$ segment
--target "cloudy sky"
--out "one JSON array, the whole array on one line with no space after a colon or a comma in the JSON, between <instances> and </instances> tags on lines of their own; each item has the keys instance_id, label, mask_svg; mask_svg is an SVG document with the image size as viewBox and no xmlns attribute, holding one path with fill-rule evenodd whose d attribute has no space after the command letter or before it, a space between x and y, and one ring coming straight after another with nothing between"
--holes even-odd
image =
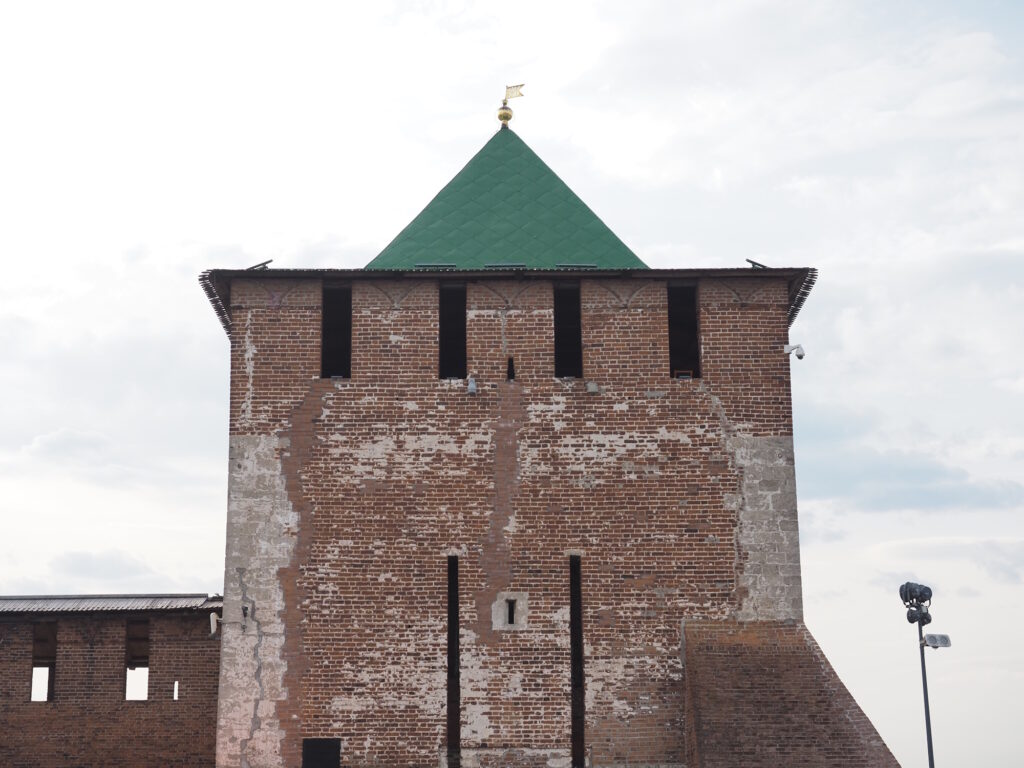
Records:
<instances>
[{"instance_id":1,"label":"cloudy sky","mask_svg":"<svg viewBox=\"0 0 1024 768\"><path fill-rule=\"evenodd\" d=\"M242 268L271 258L278 267L360 267L381 250L498 128L494 115L506 83L526 82L512 126L643 259L654 266L816 266L822 277L791 332L808 356L792 363L807 623L904 768L926 765L915 629L905 621L895 590L907 578L934 586L934 630L952 635L953 649L928 653L937 761L944 766L1010 765L1019 761L1018 716L1024 563L1024 221L1024 6L1014 2L755 2L258 4L10 3L0 5L0 484L0 593L221 591L225 516L228 343L195 279L206 267Z\"/></svg>"}]
</instances>

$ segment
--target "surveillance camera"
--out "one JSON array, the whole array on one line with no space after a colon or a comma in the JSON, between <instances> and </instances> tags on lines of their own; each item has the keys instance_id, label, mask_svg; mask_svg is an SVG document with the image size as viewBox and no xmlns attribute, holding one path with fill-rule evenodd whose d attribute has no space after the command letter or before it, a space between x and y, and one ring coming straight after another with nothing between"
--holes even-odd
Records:
<instances>
[{"instance_id":1,"label":"surveillance camera","mask_svg":"<svg viewBox=\"0 0 1024 768\"><path fill-rule=\"evenodd\" d=\"M789 354L794 353L797 358L801 360L805 357L805 351L802 345L796 344L798 345L785 345L784 350L785 354Z\"/></svg>"}]
</instances>

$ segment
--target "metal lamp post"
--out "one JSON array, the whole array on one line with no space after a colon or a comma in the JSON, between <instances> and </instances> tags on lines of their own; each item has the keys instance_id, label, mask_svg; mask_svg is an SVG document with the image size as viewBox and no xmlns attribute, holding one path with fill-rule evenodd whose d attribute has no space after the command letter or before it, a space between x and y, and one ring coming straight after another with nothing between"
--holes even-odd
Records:
<instances>
[{"instance_id":1,"label":"metal lamp post","mask_svg":"<svg viewBox=\"0 0 1024 768\"><path fill-rule=\"evenodd\" d=\"M918 627L926 730L929 768L934 768L934 760L924 648L927 646L933 648L950 647L951 643L948 635L925 635L922 628L932 621L929 609L933 591L928 586L907 582L899 588L900 597L907 609L907 619L909 623L916 623Z\"/></svg>"}]
</instances>

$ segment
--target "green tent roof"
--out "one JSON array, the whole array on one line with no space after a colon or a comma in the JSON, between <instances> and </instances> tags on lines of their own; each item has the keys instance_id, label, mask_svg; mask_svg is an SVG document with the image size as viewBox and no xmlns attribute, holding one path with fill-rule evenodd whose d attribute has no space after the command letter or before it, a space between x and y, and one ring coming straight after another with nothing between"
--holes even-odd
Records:
<instances>
[{"instance_id":1,"label":"green tent roof","mask_svg":"<svg viewBox=\"0 0 1024 768\"><path fill-rule=\"evenodd\" d=\"M551 269L576 266L609 269L643 269L647 267L512 130L503 127L366 268L371 269L410 269L441 266L458 269L476 269L514 265L534 269Z\"/></svg>"}]
</instances>

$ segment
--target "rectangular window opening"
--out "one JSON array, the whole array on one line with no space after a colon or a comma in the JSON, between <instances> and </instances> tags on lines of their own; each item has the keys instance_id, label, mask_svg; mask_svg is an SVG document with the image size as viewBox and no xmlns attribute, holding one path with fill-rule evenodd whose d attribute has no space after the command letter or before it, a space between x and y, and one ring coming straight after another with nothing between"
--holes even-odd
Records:
<instances>
[{"instance_id":1,"label":"rectangular window opening","mask_svg":"<svg viewBox=\"0 0 1024 768\"><path fill-rule=\"evenodd\" d=\"M506 599L507 615L507 625L514 625L516 620L516 599Z\"/></svg>"},{"instance_id":2,"label":"rectangular window opening","mask_svg":"<svg viewBox=\"0 0 1024 768\"><path fill-rule=\"evenodd\" d=\"M56 648L57 625L55 621L33 624L33 648L32 671L30 700L36 702L47 702L54 701L55 695Z\"/></svg>"},{"instance_id":3,"label":"rectangular window opening","mask_svg":"<svg viewBox=\"0 0 1024 768\"><path fill-rule=\"evenodd\" d=\"M125 663L126 670L125 679L125 700L132 701L148 700L149 653L150 647L149 622L146 618L141 620L129 620L126 624Z\"/></svg>"},{"instance_id":4,"label":"rectangular window opening","mask_svg":"<svg viewBox=\"0 0 1024 768\"><path fill-rule=\"evenodd\" d=\"M175 680L173 684L173 692L172 696L174 701L179 701L179 681Z\"/></svg>"},{"instance_id":5,"label":"rectangular window opening","mask_svg":"<svg viewBox=\"0 0 1024 768\"><path fill-rule=\"evenodd\" d=\"M506 377L509 382L515 380L515 373L514 358L510 355L507 360L507 372Z\"/></svg>"},{"instance_id":6,"label":"rectangular window opening","mask_svg":"<svg viewBox=\"0 0 1024 768\"><path fill-rule=\"evenodd\" d=\"M302 768L340 768L341 762L341 743L339 738L304 738L302 744Z\"/></svg>"},{"instance_id":7,"label":"rectangular window opening","mask_svg":"<svg viewBox=\"0 0 1024 768\"><path fill-rule=\"evenodd\" d=\"M439 289L439 335L438 339L439 359L439 379L462 379L466 377L467 369L466 340L466 284L440 284Z\"/></svg>"},{"instance_id":8,"label":"rectangular window opening","mask_svg":"<svg viewBox=\"0 0 1024 768\"><path fill-rule=\"evenodd\" d=\"M322 298L322 338L321 343L322 361L321 378L351 378L352 328L352 301L351 288L347 286L324 286Z\"/></svg>"},{"instance_id":9,"label":"rectangular window opening","mask_svg":"<svg viewBox=\"0 0 1024 768\"><path fill-rule=\"evenodd\" d=\"M36 702L42 702L53 701L53 688L52 684L54 667L51 664L46 666L33 666L32 670L31 689L31 701Z\"/></svg>"},{"instance_id":10,"label":"rectangular window opening","mask_svg":"<svg viewBox=\"0 0 1024 768\"><path fill-rule=\"evenodd\" d=\"M696 286L670 285L668 287L668 314L670 369L671 377L675 379L683 379L700 378L700 351L697 294Z\"/></svg>"},{"instance_id":11,"label":"rectangular window opening","mask_svg":"<svg viewBox=\"0 0 1024 768\"><path fill-rule=\"evenodd\" d=\"M461 706L459 628L459 565L457 556L448 556L448 604L447 713L446 733L447 759L448 768L461 768Z\"/></svg>"},{"instance_id":12,"label":"rectangular window opening","mask_svg":"<svg viewBox=\"0 0 1024 768\"><path fill-rule=\"evenodd\" d=\"M582 613L581 578L581 557L573 554L570 558L570 652L571 670L570 674L571 690L571 768L585 768L585 747L584 734L585 712L584 679L584 657Z\"/></svg>"},{"instance_id":13,"label":"rectangular window opening","mask_svg":"<svg viewBox=\"0 0 1024 768\"><path fill-rule=\"evenodd\" d=\"M579 284L555 284L554 289L554 343L555 377L566 377L583 378L582 351L581 301Z\"/></svg>"}]
</instances>

